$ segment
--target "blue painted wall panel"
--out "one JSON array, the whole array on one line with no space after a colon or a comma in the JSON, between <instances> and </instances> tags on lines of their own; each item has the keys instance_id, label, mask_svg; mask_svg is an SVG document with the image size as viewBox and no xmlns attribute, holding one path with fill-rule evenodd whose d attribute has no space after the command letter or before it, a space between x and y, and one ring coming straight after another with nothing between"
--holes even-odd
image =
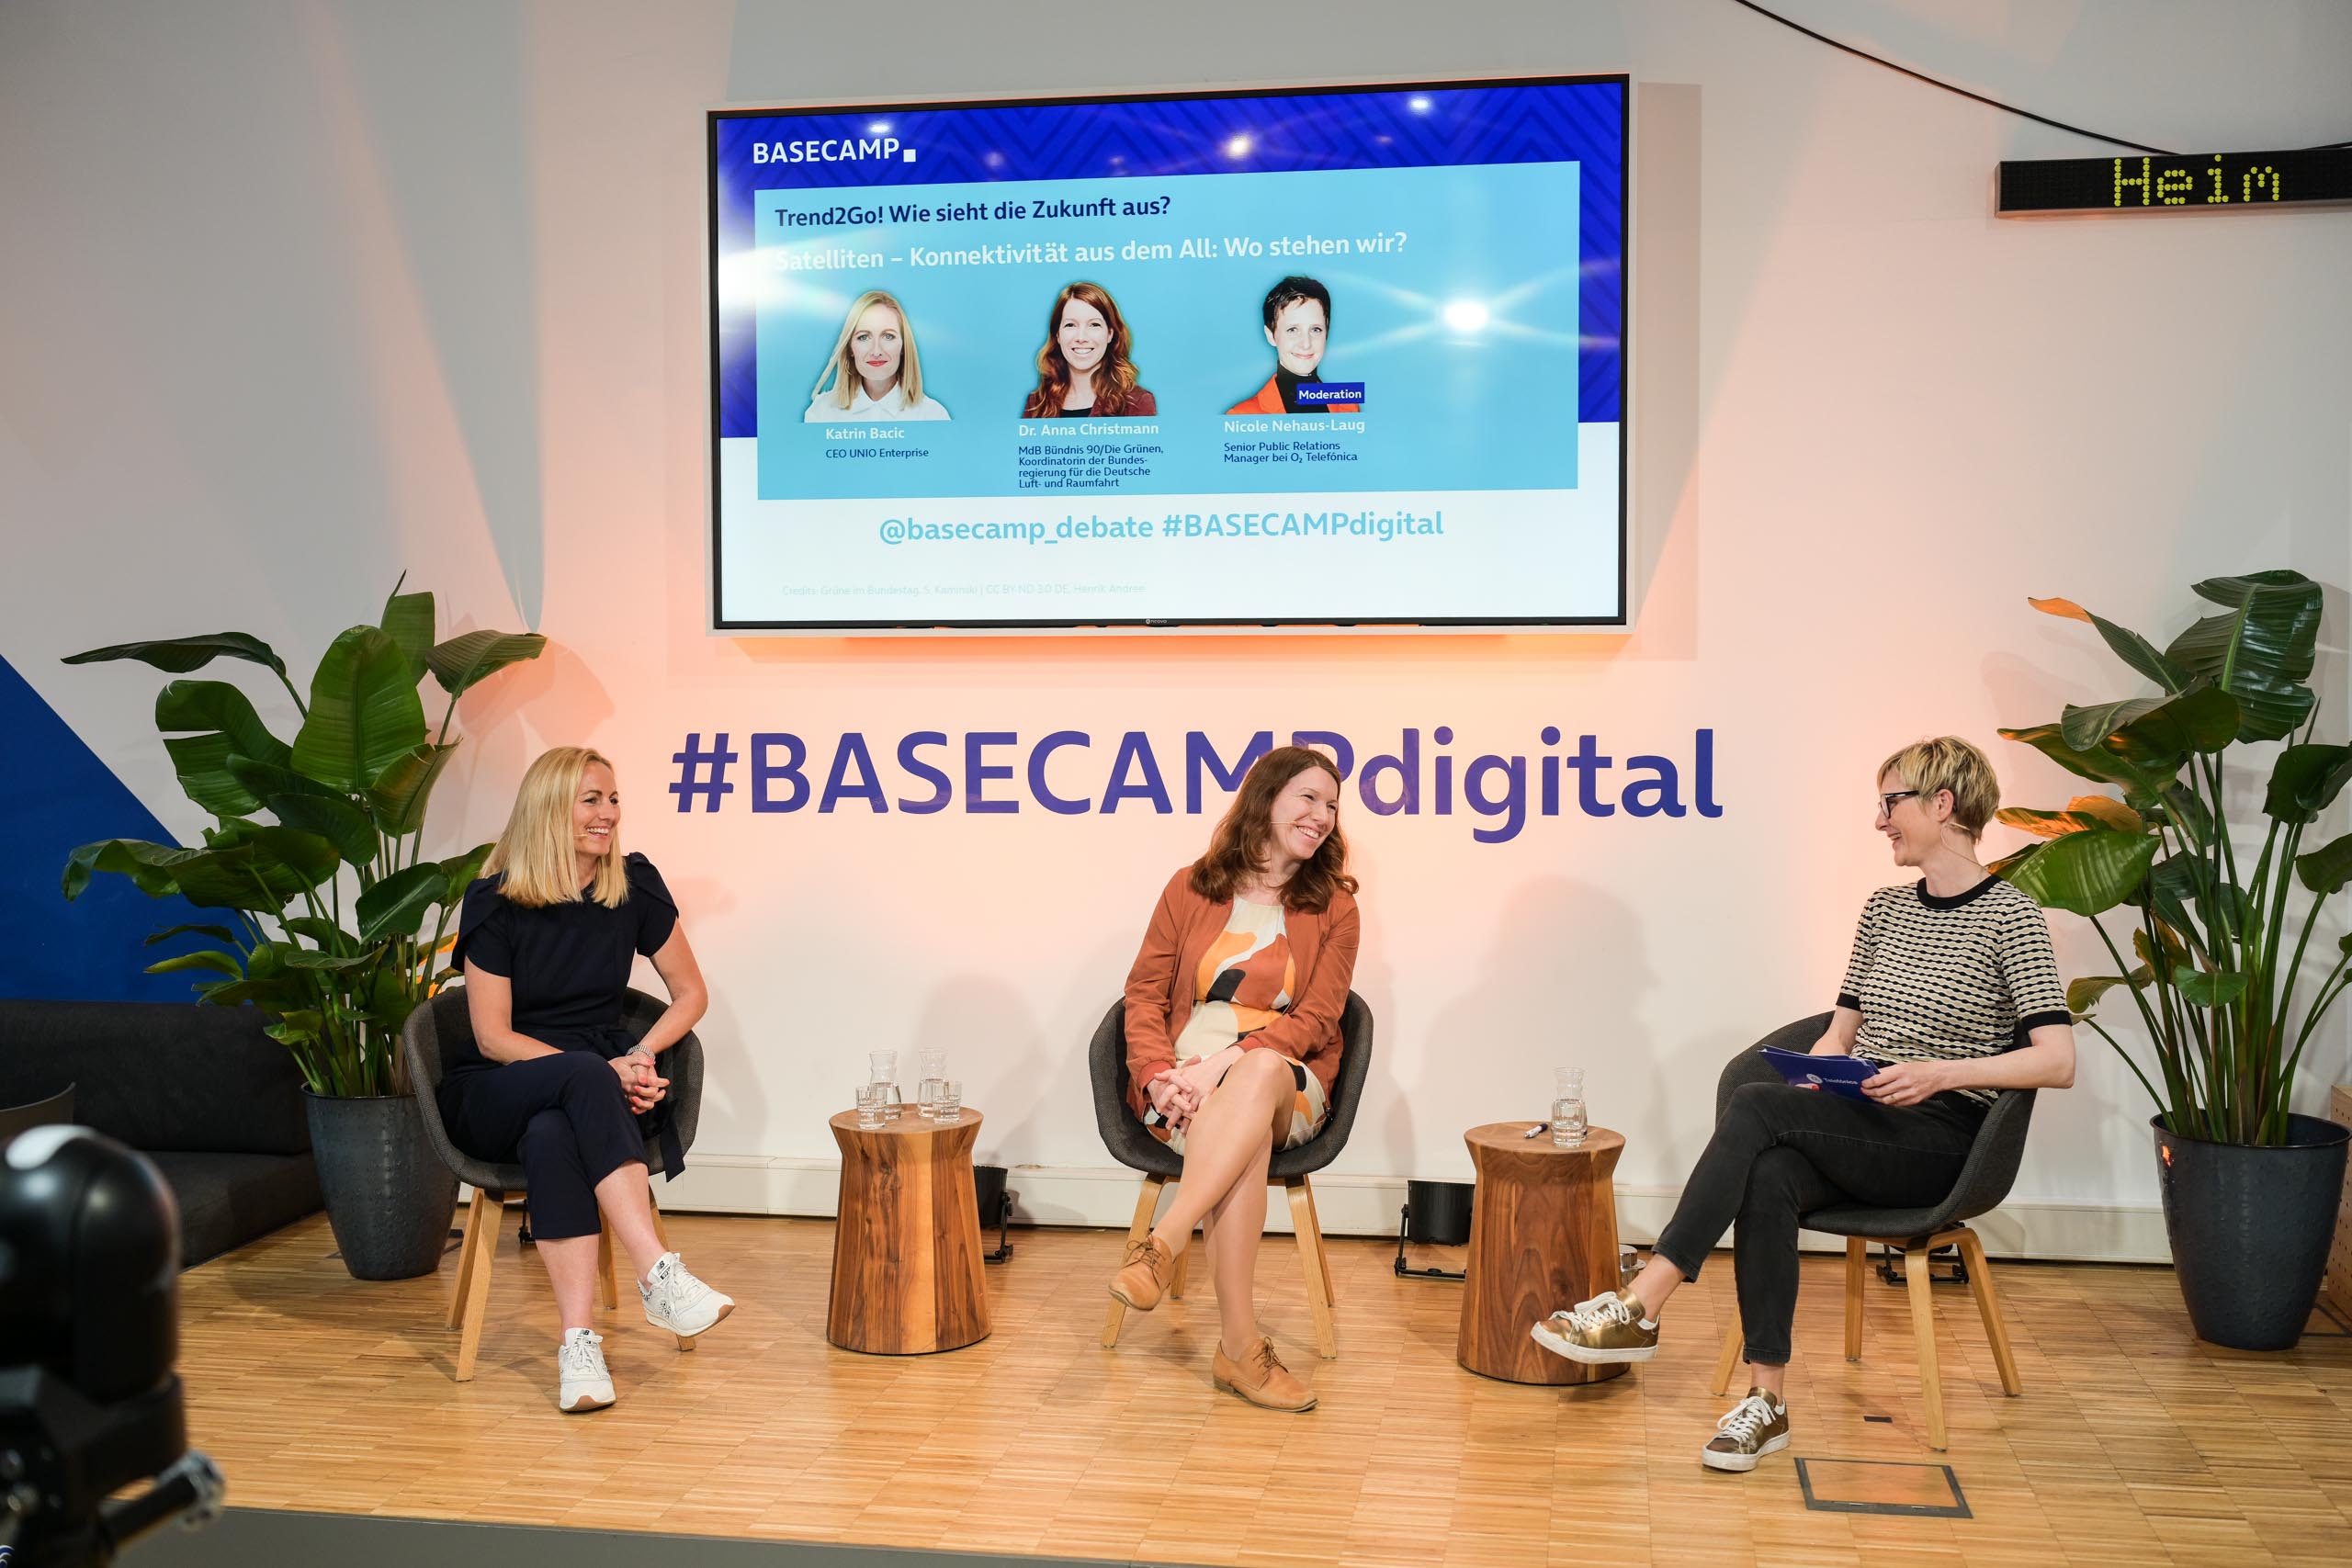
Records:
<instances>
[{"instance_id":1,"label":"blue painted wall panel","mask_svg":"<svg viewBox=\"0 0 2352 1568\"><path fill-rule=\"evenodd\" d=\"M187 936L148 949L141 944L152 931L187 921L221 922L222 911L199 911L179 898L152 899L119 875L96 876L79 900L69 904L59 891L62 870L73 848L114 836L170 841L172 835L6 660L0 660L0 732L10 739L8 765L0 768L0 998L183 1001L191 999L190 975L145 976L142 968L158 957L210 944Z\"/></svg>"}]
</instances>

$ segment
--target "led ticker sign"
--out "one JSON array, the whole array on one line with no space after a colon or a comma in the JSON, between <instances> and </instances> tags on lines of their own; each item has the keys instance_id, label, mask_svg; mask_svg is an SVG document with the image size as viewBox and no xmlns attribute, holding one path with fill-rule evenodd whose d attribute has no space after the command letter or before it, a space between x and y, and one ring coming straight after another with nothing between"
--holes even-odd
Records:
<instances>
[{"instance_id":1,"label":"led ticker sign","mask_svg":"<svg viewBox=\"0 0 2352 1568\"><path fill-rule=\"evenodd\" d=\"M1996 212L2002 214L2263 209L2352 201L2352 147L2288 152L2138 155L2095 159L2005 161L1998 165Z\"/></svg>"}]
</instances>

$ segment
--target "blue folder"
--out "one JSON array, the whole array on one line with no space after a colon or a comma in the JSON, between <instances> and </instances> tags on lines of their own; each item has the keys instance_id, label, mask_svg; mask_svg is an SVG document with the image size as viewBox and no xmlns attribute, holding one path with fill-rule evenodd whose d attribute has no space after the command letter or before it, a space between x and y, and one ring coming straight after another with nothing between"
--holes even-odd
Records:
<instances>
[{"instance_id":1,"label":"blue folder","mask_svg":"<svg viewBox=\"0 0 2352 1568\"><path fill-rule=\"evenodd\" d=\"M1881 1066L1849 1055L1817 1055L1764 1046L1761 1055L1788 1082L1798 1087L1817 1089L1860 1100L1867 1100L1859 1085L1883 1070Z\"/></svg>"}]
</instances>

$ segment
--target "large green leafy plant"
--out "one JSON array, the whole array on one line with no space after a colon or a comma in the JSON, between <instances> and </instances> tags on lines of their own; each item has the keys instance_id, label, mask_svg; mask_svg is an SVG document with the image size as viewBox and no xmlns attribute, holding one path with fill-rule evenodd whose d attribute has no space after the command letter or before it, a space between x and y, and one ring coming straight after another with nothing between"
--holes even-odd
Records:
<instances>
[{"instance_id":1,"label":"large green leafy plant","mask_svg":"<svg viewBox=\"0 0 2352 1568\"><path fill-rule=\"evenodd\" d=\"M114 838L74 850L62 873L64 897L76 898L96 871L127 875L142 892L226 911L226 923L171 926L148 943L193 931L221 944L150 964L149 973L195 971L203 999L220 1005L256 1004L273 1018L267 1032L288 1047L312 1092L347 1098L400 1092L398 1037L408 1014L447 974L437 967L459 899L492 846L434 862L420 858L429 795L460 741L450 734L458 697L499 669L540 654L543 636L477 630L436 643L434 597L395 588L377 626L355 626L337 637L317 666L306 702L278 655L256 637L235 632L122 644L72 656L67 664L131 659L180 676L223 658L267 667L292 695L300 724L290 744L269 732L243 690L223 681L174 679L158 694L154 717L186 794L216 819L199 848ZM420 685L428 671L447 699L437 731L429 732Z\"/></svg>"},{"instance_id":2,"label":"large green leafy plant","mask_svg":"<svg viewBox=\"0 0 2352 1568\"><path fill-rule=\"evenodd\" d=\"M2000 732L2118 794L2076 796L2061 811L2003 809L1998 819L2044 839L1993 867L2040 903L2089 919L2114 961L2115 974L2075 980L2068 988L2069 1009L2112 1045L2148 1089L2172 1133L2243 1145L2282 1144L2297 1067L2329 1008L2352 981L2352 936L2312 991L2302 991L2306 956L2324 904L2352 877L2352 833L2305 852L2305 835L2352 777L2352 746L2314 743L2316 697L2310 685L2322 612L2321 587L2295 571L2276 570L2197 582L2192 592L2220 611L2199 619L2163 648L2064 599L2029 600L2038 610L2090 624L2122 662L2160 688L2155 694L2090 706L2066 706L2060 722ZM2255 761L2250 747L2285 741L2269 761L2260 851L2230 815L2235 768ZM2130 996L2150 1037L2161 1089L2093 1012L2116 989ZM2125 928L2135 964L2126 958L2109 921Z\"/></svg>"}]
</instances>

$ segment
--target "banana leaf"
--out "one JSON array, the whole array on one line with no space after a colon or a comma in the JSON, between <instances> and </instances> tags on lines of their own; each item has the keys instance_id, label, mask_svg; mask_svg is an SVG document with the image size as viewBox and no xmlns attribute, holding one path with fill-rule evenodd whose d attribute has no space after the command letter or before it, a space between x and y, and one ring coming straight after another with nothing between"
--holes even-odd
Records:
<instances>
[{"instance_id":1,"label":"banana leaf","mask_svg":"<svg viewBox=\"0 0 2352 1568\"><path fill-rule=\"evenodd\" d=\"M235 978L243 978L245 970L232 954L216 950L199 950L167 958L146 966L144 973L155 975L200 969Z\"/></svg>"},{"instance_id":2,"label":"banana leaf","mask_svg":"<svg viewBox=\"0 0 2352 1568\"><path fill-rule=\"evenodd\" d=\"M453 741L441 745L423 744L393 760L367 787L366 795L371 814L380 832L396 837L420 829L432 789L460 743Z\"/></svg>"},{"instance_id":3,"label":"banana leaf","mask_svg":"<svg viewBox=\"0 0 2352 1568\"><path fill-rule=\"evenodd\" d=\"M86 887L94 872L102 871L128 876L140 890L151 897L169 897L178 892L177 872L206 851L135 840L113 839L79 846L71 852L60 883L65 899L75 900Z\"/></svg>"},{"instance_id":4,"label":"banana leaf","mask_svg":"<svg viewBox=\"0 0 2352 1568\"><path fill-rule=\"evenodd\" d=\"M421 681L428 668L435 627L435 597L428 592L401 594L397 587L389 598L379 622L379 628L399 646L410 663L412 684Z\"/></svg>"},{"instance_id":5,"label":"banana leaf","mask_svg":"<svg viewBox=\"0 0 2352 1568\"><path fill-rule=\"evenodd\" d=\"M2008 881L2043 907L2063 908L2089 918L2122 904L2142 886L2161 844L2153 835L2125 833L2096 826L2044 842L2030 858L2004 874Z\"/></svg>"},{"instance_id":6,"label":"banana leaf","mask_svg":"<svg viewBox=\"0 0 2352 1568\"><path fill-rule=\"evenodd\" d=\"M2284 739L2307 722L2316 696L2302 683L2313 671L2323 604L2320 585L2294 571L2267 571L2204 581L2192 586L2197 596L2225 607L2225 614L2201 618L2178 636L2165 652L2179 667L2216 682L2237 697L2243 713L2237 739L2247 741Z\"/></svg>"},{"instance_id":7,"label":"banana leaf","mask_svg":"<svg viewBox=\"0 0 2352 1568\"><path fill-rule=\"evenodd\" d=\"M379 882L360 895L355 910L358 920L358 939L364 945L388 938L415 937L426 911L444 897L449 878L438 863L420 863Z\"/></svg>"},{"instance_id":8,"label":"banana leaf","mask_svg":"<svg viewBox=\"0 0 2352 1568\"><path fill-rule=\"evenodd\" d=\"M405 654L391 637L373 626L355 626L339 635L322 660L312 682L310 709L294 744L291 765L298 771L351 795L367 790L390 764L424 743L425 725L421 702Z\"/></svg>"},{"instance_id":9,"label":"banana leaf","mask_svg":"<svg viewBox=\"0 0 2352 1568\"><path fill-rule=\"evenodd\" d=\"M432 649L428 664L438 683L453 697L458 696L490 674L514 662L535 659L545 649L546 638L538 633L509 634L480 629L447 640Z\"/></svg>"},{"instance_id":10,"label":"banana leaf","mask_svg":"<svg viewBox=\"0 0 2352 1568\"><path fill-rule=\"evenodd\" d=\"M2141 634L2105 619L2064 598L2028 599L2029 605L2046 614L2079 620L2093 626L2109 646L2131 668L2174 694L2186 689L2193 676L2168 658Z\"/></svg>"},{"instance_id":11,"label":"banana leaf","mask_svg":"<svg viewBox=\"0 0 2352 1568\"><path fill-rule=\"evenodd\" d=\"M184 673L203 667L216 658L233 658L266 666L284 678L288 666L266 643L244 633L224 632L208 635L131 642L89 650L62 659L64 664L82 664L130 659L168 672Z\"/></svg>"},{"instance_id":12,"label":"banana leaf","mask_svg":"<svg viewBox=\"0 0 2352 1568\"><path fill-rule=\"evenodd\" d=\"M2352 876L2352 833L2348 833L2316 850L2298 857L2295 863L2298 877L2306 888L2324 897L2341 890Z\"/></svg>"},{"instance_id":13,"label":"banana leaf","mask_svg":"<svg viewBox=\"0 0 2352 1568\"><path fill-rule=\"evenodd\" d=\"M2285 747L2275 762L2266 792L2264 810L2270 817L2284 824L2307 824L2313 821L2333 803L2352 775L2352 746L2301 744Z\"/></svg>"}]
</instances>

